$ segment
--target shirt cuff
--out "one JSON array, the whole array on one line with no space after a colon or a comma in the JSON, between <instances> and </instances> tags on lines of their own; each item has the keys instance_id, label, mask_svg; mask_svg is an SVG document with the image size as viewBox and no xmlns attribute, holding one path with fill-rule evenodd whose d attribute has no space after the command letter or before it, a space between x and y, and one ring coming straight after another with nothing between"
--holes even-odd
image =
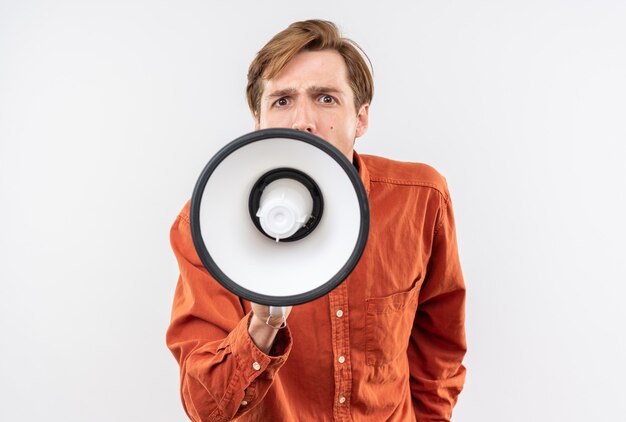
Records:
<instances>
[{"instance_id":1,"label":"shirt cuff","mask_svg":"<svg viewBox=\"0 0 626 422\"><path fill-rule=\"evenodd\" d=\"M251 382L266 371L270 378L285 363L291 350L292 344L292 338L288 327L279 330L271 350L271 355L267 355L256 346L252 340L248 332L248 326L253 312L249 312L239 323L233 333L233 343L231 343L231 349L238 362L239 366L247 380Z\"/></svg>"}]
</instances>

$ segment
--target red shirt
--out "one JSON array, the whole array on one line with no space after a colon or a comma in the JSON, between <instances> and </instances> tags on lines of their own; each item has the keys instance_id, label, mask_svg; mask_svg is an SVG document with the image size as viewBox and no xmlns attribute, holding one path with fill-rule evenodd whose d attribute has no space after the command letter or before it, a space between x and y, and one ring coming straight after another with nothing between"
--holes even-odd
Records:
<instances>
[{"instance_id":1,"label":"red shirt","mask_svg":"<svg viewBox=\"0 0 626 422\"><path fill-rule=\"evenodd\" d=\"M266 355L255 346L247 331L251 308L249 303L226 290L211 277L202 265L194 248L190 232L188 203L174 222L171 232L171 243L180 268L180 276L174 298L171 324L167 333L167 343L180 365L182 403L193 421L227 421L235 418L239 421L448 421L464 383L465 369L461 362L466 350L464 323L465 288L458 256L453 211L445 179L433 168L423 164L405 163L355 153L354 158L368 195L371 215L369 239L361 260L349 277L332 292L312 302L294 307L285 329L280 330L270 354Z\"/></svg>"}]
</instances>

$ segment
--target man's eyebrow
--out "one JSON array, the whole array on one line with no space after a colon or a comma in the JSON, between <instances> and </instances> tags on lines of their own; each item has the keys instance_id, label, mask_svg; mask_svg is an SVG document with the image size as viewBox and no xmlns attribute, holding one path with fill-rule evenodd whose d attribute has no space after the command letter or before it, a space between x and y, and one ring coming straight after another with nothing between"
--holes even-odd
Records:
<instances>
[{"instance_id":1,"label":"man's eyebrow","mask_svg":"<svg viewBox=\"0 0 626 422\"><path fill-rule=\"evenodd\" d=\"M343 94L343 91L338 88L330 86L311 86L306 90L310 93L326 93Z\"/></svg>"},{"instance_id":2,"label":"man's eyebrow","mask_svg":"<svg viewBox=\"0 0 626 422\"><path fill-rule=\"evenodd\" d=\"M318 85L307 88L307 93L315 93L317 94L322 93L343 94L343 91L338 88L330 86L325 86ZM297 89L293 88L287 88L283 89L280 89L272 92L267 95L268 98L275 98L294 95L297 94Z\"/></svg>"},{"instance_id":3,"label":"man's eyebrow","mask_svg":"<svg viewBox=\"0 0 626 422\"><path fill-rule=\"evenodd\" d=\"M285 88L287 89L282 89L274 91L269 94L268 95L269 98L280 97L292 95L296 93L298 91L294 88Z\"/></svg>"}]
</instances>

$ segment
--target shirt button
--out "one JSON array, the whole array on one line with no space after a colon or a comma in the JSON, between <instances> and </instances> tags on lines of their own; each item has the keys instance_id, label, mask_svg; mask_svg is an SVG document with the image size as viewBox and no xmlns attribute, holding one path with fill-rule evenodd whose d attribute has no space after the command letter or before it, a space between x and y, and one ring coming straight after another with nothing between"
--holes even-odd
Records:
<instances>
[{"instance_id":1,"label":"shirt button","mask_svg":"<svg viewBox=\"0 0 626 422\"><path fill-rule=\"evenodd\" d=\"M339 319L340 318L343 316L343 311L340 309L336 311L336 315Z\"/></svg>"},{"instance_id":2,"label":"shirt button","mask_svg":"<svg viewBox=\"0 0 626 422\"><path fill-rule=\"evenodd\" d=\"M253 366L253 369L257 371L260 370L261 367L259 363L258 362L254 362L252 366Z\"/></svg>"},{"instance_id":3,"label":"shirt button","mask_svg":"<svg viewBox=\"0 0 626 422\"><path fill-rule=\"evenodd\" d=\"M346 400L347 399L343 396L342 395L339 399L339 403L342 404L344 404Z\"/></svg>"},{"instance_id":4,"label":"shirt button","mask_svg":"<svg viewBox=\"0 0 626 422\"><path fill-rule=\"evenodd\" d=\"M241 406L247 406L248 404L249 403L245 400L244 399L241 403Z\"/></svg>"},{"instance_id":5,"label":"shirt button","mask_svg":"<svg viewBox=\"0 0 626 422\"><path fill-rule=\"evenodd\" d=\"M340 356L338 359L339 363L343 364L345 362L345 358L344 356Z\"/></svg>"}]
</instances>

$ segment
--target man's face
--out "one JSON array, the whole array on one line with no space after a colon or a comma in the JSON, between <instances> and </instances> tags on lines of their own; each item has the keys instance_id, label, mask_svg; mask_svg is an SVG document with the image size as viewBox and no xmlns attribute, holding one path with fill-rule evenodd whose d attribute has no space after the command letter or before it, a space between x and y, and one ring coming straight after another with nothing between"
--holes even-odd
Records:
<instances>
[{"instance_id":1,"label":"man's face","mask_svg":"<svg viewBox=\"0 0 626 422\"><path fill-rule=\"evenodd\" d=\"M256 129L275 128L289 128L309 132L322 138L338 148L348 159L352 161L354 140L366 132L368 123L368 104L361 106L359 111L355 110L353 93L348 83L346 65L340 54L332 49L322 51L309 51L297 53L273 79L266 80L260 106L260 116L257 116Z\"/></svg>"}]
</instances>

